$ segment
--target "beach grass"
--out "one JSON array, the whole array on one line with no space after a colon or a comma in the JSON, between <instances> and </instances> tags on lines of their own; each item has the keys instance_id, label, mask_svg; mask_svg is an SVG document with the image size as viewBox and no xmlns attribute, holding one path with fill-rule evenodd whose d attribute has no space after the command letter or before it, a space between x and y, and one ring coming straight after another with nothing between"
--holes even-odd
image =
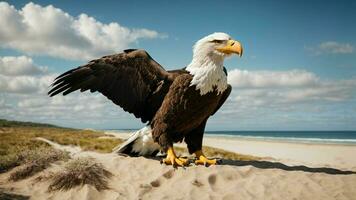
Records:
<instances>
[{"instance_id":1,"label":"beach grass","mask_svg":"<svg viewBox=\"0 0 356 200\"><path fill-rule=\"evenodd\" d=\"M10 174L9 180L14 181L16 181L24 179L44 170L50 166L53 163L57 161L65 161L69 159L70 158L67 152L62 151L60 150L49 148L38 148L38 149L30 151L25 152L21 152L19 155L18 160L21 164L23 161L24 165L18 168Z\"/></svg>"},{"instance_id":2,"label":"beach grass","mask_svg":"<svg viewBox=\"0 0 356 200\"><path fill-rule=\"evenodd\" d=\"M15 177L22 177L26 174L32 174L32 172L37 171L48 166L46 163L52 159L45 156L41 156L38 152L50 152L53 150L51 146L44 142L37 140L36 138L41 137L62 145L73 145L81 147L81 149L103 153L108 153L112 152L112 149L124 141L123 140L115 137L111 137L103 132L90 130L83 130L57 127L47 124L39 124L27 122L13 122L4 120L0 120L0 173L6 172L15 167L22 165L22 172L18 171L18 175L13 175L13 180L18 179ZM261 158L253 156L240 154L227 151L220 149L209 147L203 147L203 150L206 156L212 158L218 158L234 160L258 160ZM186 148L179 147L175 148L178 154L188 154ZM31 154L38 159L31 159Z\"/></svg>"},{"instance_id":3,"label":"beach grass","mask_svg":"<svg viewBox=\"0 0 356 200\"><path fill-rule=\"evenodd\" d=\"M88 157L83 157L81 158L77 158L69 161L65 164L64 169L57 172L52 178L51 184L50 184L48 189L50 192L53 191L63 190L64 191L68 190L77 186L86 185L86 184L94 186L98 191L108 189L108 179L113 175L107 170L106 170L102 164L95 161L95 159Z\"/></svg>"},{"instance_id":4,"label":"beach grass","mask_svg":"<svg viewBox=\"0 0 356 200\"><path fill-rule=\"evenodd\" d=\"M241 154L232 152L217 148L205 146L204 145L203 150L204 154L208 157L217 158L222 158L228 160L238 160L247 161L256 160L260 160L263 158L259 157L250 155Z\"/></svg>"},{"instance_id":5,"label":"beach grass","mask_svg":"<svg viewBox=\"0 0 356 200\"><path fill-rule=\"evenodd\" d=\"M122 142L122 140L113 137L111 138L101 132L88 130L66 129L68 128L50 127L20 126L16 127L12 126L10 127L0 127L0 173L5 172L15 167L26 163L22 155L27 152L33 152L38 149L40 149L44 152L49 151L53 148L46 143L36 139L37 137L41 137L63 145L72 145L79 146L84 150L89 150L104 153L111 152L113 148Z\"/></svg>"}]
</instances>

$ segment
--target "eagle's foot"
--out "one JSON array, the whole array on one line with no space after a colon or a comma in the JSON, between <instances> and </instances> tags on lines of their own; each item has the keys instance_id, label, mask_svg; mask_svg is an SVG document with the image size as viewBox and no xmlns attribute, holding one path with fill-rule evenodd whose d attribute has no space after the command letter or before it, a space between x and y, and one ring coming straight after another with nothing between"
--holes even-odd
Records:
<instances>
[{"instance_id":1,"label":"eagle's foot","mask_svg":"<svg viewBox=\"0 0 356 200\"><path fill-rule=\"evenodd\" d=\"M195 160L195 164L198 165L202 165L207 166L220 164L219 160L215 159L209 159L203 154L201 150L196 151L195 153L197 160Z\"/></svg>"},{"instance_id":2,"label":"eagle's foot","mask_svg":"<svg viewBox=\"0 0 356 200\"><path fill-rule=\"evenodd\" d=\"M160 162L163 163L167 165L172 165L175 169L177 166L184 167L188 165L189 165L189 160L187 159L177 157L174 151L173 147L169 147L169 148L167 152L167 157Z\"/></svg>"}]
</instances>

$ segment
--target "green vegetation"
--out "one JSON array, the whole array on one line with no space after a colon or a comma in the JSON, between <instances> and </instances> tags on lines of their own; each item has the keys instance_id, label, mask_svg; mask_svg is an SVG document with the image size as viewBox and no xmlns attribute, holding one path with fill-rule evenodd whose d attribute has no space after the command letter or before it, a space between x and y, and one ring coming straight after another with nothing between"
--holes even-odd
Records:
<instances>
[{"instance_id":1,"label":"green vegetation","mask_svg":"<svg viewBox=\"0 0 356 200\"><path fill-rule=\"evenodd\" d=\"M87 130L82 130L62 128L46 124L39 124L28 122L21 122L0 120L1 125L0 128L0 173L5 172L17 166L25 164L27 166L22 166L23 174L33 174L32 172L37 171L48 166L46 163L50 163L58 159L44 156L44 157L36 154L36 152L49 152L53 151L52 147L46 143L35 139L41 137L63 145L72 145L79 146L84 150L89 150L103 153L107 153L111 152L113 148L123 142L122 140L117 138L108 136L102 132ZM203 150L207 157L214 158L219 158L237 160L259 160L260 158L252 156L239 154L211 147L203 147ZM180 154L187 154L187 149L176 147L176 151ZM37 162L33 157L38 158ZM20 178L26 175L19 175Z\"/></svg>"},{"instance_id":2,"label":"green vegetation","mask_svg":"<svg viewBox=\"0 0 356 200\"><path fill-rule=\"evenodd\" d=\"M224 150L216 148L210 147L205 147L204 145L203 150L204 154L208 157L217 158L221 158L231 160L241 160L245 161L254 160L259 160L262 158L249 155L240 154Z\"/></svg>"},{"instance_id":3,"label":"green vegetation","mask_svg":"<svg viewBox=\"0 0 356 200\"><path fill-rule=\"evenodd\" d=\"M24 152L31 152L40 149L45 152L53 149L46 143L35 139L38 137L42 137L57 143L64 145L74 145L79 146L84 150L90 150L105 153L111 152L113 148L122 142L122 140L113 137L111 138L101 132L97 132L88 130L80 130L61 128L37 127L3 127L0 131L0 173L5 172L12 168L26 163L23 156Z\"/></svg>"},{"instance_id":4,"label":"green vegetation","mask_svg":"<svg viewBox=\"0 0 356 200\"><path fill-rule=\"evenodd\" d=\"M28 152L36 151L36 149L41 149L45 151L52 148L46 143L35 140L32 138L20 135L15 133L13 135L9 132L4 133L0 133L0 173L5 172L14 167L18 166L27 162L31 158L25 158L25 153ZM10 130L5 130L8 131Z\"/></svg>"},{"instance_id":5,"label":"green vegetation","mask_svg":"<svg viewBox=\"0 0 356 200\"><path fill-rule=\"evenodd\" d=\"M74 187L80 186L88 184L94 186L98 191L108 189L108 181L112 174L104 168L102 164L98 163L92 158L84 158L70 159L68 153L54 149L47 143L35 139L41 137L62 145L72 145L79 146L84 150L90 150L105 153L112 152L112 149L124 141L97 131L62 128L47 124L39 124L28 122L18 122L14 121L0 120L0 173L6 172L14 168L9 177L9 181L18 181L32 176L50 167L52 163L59 161L66 161L62 170L50 174L37 176L34 181L51 180L48 191L68 190ZM260 158L252 156L238 154L215 148L209 147L203 147L203 150L207 157L237 160L259 160ZM187 148L175 147L176 151L180 154L187 154Z\"/></svg>"},{"instance_id":6,"label":"green vegetation","mask_svg":"<svg viewBox=\"0 0 356 200\"><path fill-rule=\"evenodd\" d=\"M57 127L57 126L49 124L38 123L30 122L11 121L3 119L0 119L0 128L3 127Z\"/></svg>"}]
</instances>

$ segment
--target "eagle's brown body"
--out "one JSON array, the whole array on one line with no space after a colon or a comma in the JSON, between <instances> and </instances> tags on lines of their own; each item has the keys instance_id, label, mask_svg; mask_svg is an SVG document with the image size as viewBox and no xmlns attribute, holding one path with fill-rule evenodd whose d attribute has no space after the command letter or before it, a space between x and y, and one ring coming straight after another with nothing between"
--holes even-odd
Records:
<instances>
[{"instance_id":1,"label":"eagle's brown body","mask_svg":"<svg viewBox=\"0 0 356 200\"><path fill-rule=\"evenodd\" d=\"M153 138L165 149L172 145L172 143L184 140L187 143L189 152L192 153L201 148L203 135L207 119L222 105L231 91L230 87L223 93L218 95L216 91L208 93L205 95L200 95L200 92L194 86L190 86L192 76L187 71L183 70L178 72L173 82L170 86L169 92L166 94L161 106L156 113L151 123Z\"/></svg>"},{"instance_id":2,"label":"eagle's brown body","mask_svg":"<svg viewBox=\"0 0 356 200\"><path fill-rule=\"evenodd\" d=\"M180 70L166 71L143 50L126 50L122 53L103 57L99 59L91 61L86 65L73 69L57 77L49 94L51 96L61 93L65 95L77 90L83 91L100 92L113 102L121 107L126 111L132 113L143 122L148 122L151 127L153 139L165 150L175 142L184 140L188 145L189 153L201 149L204 130L206 122L211 115L215 113L226 100L231 91L230 84L223 93L218 94L216 90L202 96L194 85L191 85L192 75L184 69Z\"/></svg>"}]
</instances>

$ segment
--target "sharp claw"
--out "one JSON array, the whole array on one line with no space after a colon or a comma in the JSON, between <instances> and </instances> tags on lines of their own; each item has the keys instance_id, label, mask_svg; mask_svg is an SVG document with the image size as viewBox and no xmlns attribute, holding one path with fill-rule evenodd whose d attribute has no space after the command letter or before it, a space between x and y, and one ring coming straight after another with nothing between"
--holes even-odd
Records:
<instances>
[{"instance_id":1,"label":"sharp claw","mask_svg":"<svg viewBox=\"0 0 356 200\"><path fill-rule=\"evenodd\" d=\"M213 165L220 164L221 162L220 160L214 159L211 160L207 158L203 155L201 155L195 160L195 164L198 165L205 165L203 166L207 167L211 165Z\"/></svg>"},{"instance_id":2,"label":"sharp claw","mask_svg":"<svg viewBox=\"0 0 356 200\"><path fill-rule=\"evenodd\" d=\"M165 163L167 165L171 165L176 169L178 167L184 167L188 163L189 165L189 163L187 159L177 157L174 152L172 147L170 148L169 149L167 153L167 157L164 159L163 159L162 163Z\"/></svg>"}]
</instances>

